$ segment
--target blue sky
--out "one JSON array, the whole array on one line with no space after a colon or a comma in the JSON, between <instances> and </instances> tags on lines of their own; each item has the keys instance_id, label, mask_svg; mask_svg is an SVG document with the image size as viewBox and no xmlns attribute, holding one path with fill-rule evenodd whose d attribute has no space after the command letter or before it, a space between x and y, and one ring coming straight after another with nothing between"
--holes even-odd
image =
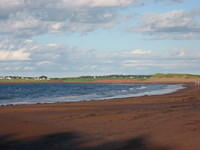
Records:
<instances>
[{"instance_id":1,"label":"blue sky","mask_svg":"<svg viewBox=\"0 0 200 150\"><path fill-rule=\"evenodd\" d=\"M21 0L0 0L0 67L1 75L14 75L33 76L46 75L50 77L80 76L85 75L124 74L152 74L160 72L165 73L191 73L200 74L200 47L199 43L200 37L200 2L193 0L113 0L76 0L72 1L68 0L40 0L36 1L32 0L27 1Z\"/></svg>"}]
</instances>

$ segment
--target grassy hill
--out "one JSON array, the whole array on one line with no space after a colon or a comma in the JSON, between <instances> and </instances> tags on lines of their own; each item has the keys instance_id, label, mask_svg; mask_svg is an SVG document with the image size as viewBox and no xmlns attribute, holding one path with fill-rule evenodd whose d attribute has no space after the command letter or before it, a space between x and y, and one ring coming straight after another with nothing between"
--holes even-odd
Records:
<instances>
[{"instance_id":1,"label":"grassy hill","mask_svg":"<svg viewBox=\"0 0 200 150\"><path fill-rule=\"evenodd\" d=\"M75 82L82 81L92 81L107 80L146 80L150 78L152 76L148 75L108 75L106 76L86 76L78 77L58 78L51 78L54 80L60 80L72 82L75 81Z\"/></svg>"},{"instance_id":2,"label":"grassy hill","mask_svg":"<svg viewBox=\"0 0 200 150\"><path fill-rule=\"evenodd\" d=\"M175 77L182 78L200 78L200 75L188 74L177 74L173 73L175 74L171 73L173 74L167 74L159 73L154 75L151 77L156 78L171 78Z\"/></svg>"}]
</instances>

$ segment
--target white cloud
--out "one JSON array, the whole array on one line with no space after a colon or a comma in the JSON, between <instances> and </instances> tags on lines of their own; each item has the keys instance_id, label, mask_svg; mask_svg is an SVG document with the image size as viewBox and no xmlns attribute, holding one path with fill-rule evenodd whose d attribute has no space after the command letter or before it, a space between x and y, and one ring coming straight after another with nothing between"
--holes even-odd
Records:
<instances>
[{"instance_id":1,"label":"white cloud","mask_svg":"<svg viewBox=\"0 0 200 150\"><path fill-rule=\"evenodd\" d=\"M122 12L123 8L135 6L142 3L148 3L144 0L0 0L0 32L1 36L8 36L20 38L34 37L32 36L48 33L63 32L61 33L75 32L84 33L93 31L97 29L106 29L125 21L126 17ZM157 0L150 0L147 2L157 2ZM169 1L179 1L177 0L166 0Z\"/></svg>"},{"instance_id":2,"label":"white cloud","mask_svg":"<svg viewBox=\"0 0 200 150\"><path fill-rule=\"evenodd\" d=\"M32 67L31 67L28 66L21 69L25 70L29 70L28 71L35 69Z\"/></svg>"},{"instance_id":3,"label":"white cloud","mask_svg":"<svg viewBox=\"0 0 200 150\"><path fill-rule=\"evenodd\" d=\"M46 45L50 47L56 47L60 45L56 43L50 43Z\"/></svg>"},{"instance_id":4,"label":"white cloud","mask_svg":"<svg viewBox=\"0 0 200 150\"><path fill-rule=\"evenodd\" d=\"M41 61L37 63L38 66L51 64L53 62L47 61Z\"/></svg>"},{"instance_id":5,"label":"white cloud","mask_svg":"<svg viewBox=\"0 0 200 150\"><path fill-rule=\"evenodd\" d=\"M29 0L26 1L22 0L0 0L0 34L23 38L27 37L31 37L37 35L45 33L64 32L87 32L92 31L99 28L108 28L112 26L121 22L121 16L117 17L121 7L124 7L129 5L135 3L135 0L112 0L108 1L104 0L73 0L75 1L67 0L39 0L41 1Z\"/></svg>"},{"instance_id":6,"label":"white cloud","mask_svg":"<svg viewBox=\"0 0 200 150\"><path fill-rule=\"evenodd\" d=\"M138 1L136 0L108 0L110 1L106 0L73 0L75 1L68 0L64 0L63 3L64 4L70 6L68 5L83 7L109 7L124 6L131 5L129 4L135 3Z\"/></svg>"},{"instance_id":7,"label":"white cloud","mask_svg":"<svg viewBox=\"0 0 200 150\"><path fill-rule=\"evenodd\" d=\"M2 61L7 60L5 61L14 60L29 60L30 58L30 53L26 52L22 49L22 50L11 51L1 50L0 51L0 60Z\"/></svg>"},{"instance_id":8,"label":"white cloud","mask_svg":"<svg viewBox=\"0 0 200 150\"><path fill-rule=\"evenodd\" d=\"M138 63L142 61L136 60L126 60L125 63Z\"/></svg>"},{"instance_id":9,"label":"white cloud","mask_svg":"<svg viewBox=\"0 0 200 150\"><path fill-rule=\"evenodd\" d=\"M144 55L151 54L151 51L149 50L145 50L137 49L130 52L133 54L140 55Z\"/></svg>"},{"instance_id":10,"label":"white cloud","mask_svg":"<svg viewBox=\"0 0 200 150\"><path fill-rule=\"evenodd\" d=\"M194 51L195 50L192 51L185 48L174 48L173 50L173 54L172 52L171 55L172 57L187 58L187 59L192 58L200 58L200 54L198 50Z\"/></svg>"},{"instance_id":11,"label":"white cloud","mask_svg":"<svg viewBox=\"0 0 200 150\"><path fill-rule=\"evenodd\" d=\"M32 43L34 41L30 40L26 40L23 42L28 43Z\"/></svg>"},{"instance_id":12,"label":"white cloud","mask_svg":"<svg viewBox=\"0 0 200 150\"><path fill-rule=\"evenodd\" d=\"M199 18L200 20L200 9L194 9L190 11L180 10L176 10L160 14L158 13L145 14L140 21L140 25L130 28L129 30L136 32L138 32L148 34L158 39L166 39L164 38L173 39L199 39L200 37L200 23Z\"/></svg>"},{"instance_id":13,"label":"white cloud","mask_svg":"<svg viewBox=\"0 0 200 150\"><path fill-rule=\"evenodd\" d=\"M185 71L185 72L198 70L200 62L200 52L197 50L190 50L182 48L178 48L163 52L159 52L140 49L137 49L132 51L128 50L120 51L109 51L105 52L77 47L72 47L60 44L56 47L56 43L43 44L35 43L34 41L30 42L19 40L11 42L5 41L0 41L0 49L2 49L0 52L0 67L3 72L10 72L21 73L22 70L27 73L31 71L32 74L42 73L43 74L63 74L64 76L68 74L84 75L95 74L118 74L123 73L132 74L141 73L141 69L144 73L160 72L164 71L173 72Z\"/></svg>"}]
</instances>

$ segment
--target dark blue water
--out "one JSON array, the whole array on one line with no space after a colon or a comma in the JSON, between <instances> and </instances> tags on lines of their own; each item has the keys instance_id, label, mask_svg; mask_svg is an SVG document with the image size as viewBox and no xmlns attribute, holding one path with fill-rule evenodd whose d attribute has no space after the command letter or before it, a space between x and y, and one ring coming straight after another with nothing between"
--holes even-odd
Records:
<instances>
[{"instance_id":1,"label":"dark blue water","mask_svg":"<svg viewBox=\"0 0 200 150\"><path fill-rule=\"evenodd\" d=\"M42 83L40 84L0 84L0 105L17 104L25 104L48 103L65 102L76 101L99 100L104 99L119 98L136 96L149 95L154 95L168 93L175 91L184 87L181 85L156 84L94 84L62 83Z\"/></svg>"}]
</instances>

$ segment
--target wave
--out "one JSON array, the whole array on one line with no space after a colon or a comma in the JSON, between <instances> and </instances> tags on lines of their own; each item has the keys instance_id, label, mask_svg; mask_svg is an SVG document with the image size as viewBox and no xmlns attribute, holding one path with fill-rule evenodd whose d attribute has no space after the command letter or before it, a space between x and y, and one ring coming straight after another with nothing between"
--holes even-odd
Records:
<instances>
[{"instance_id":1,"label":"wave","mask_svg":"<svg viewBox=\"0 0 200 150\"><path fill-rule=\"evenodd\" d=\"M142 86L135 89L141 89L139 90L143 89L146 89L148 87L144 86Z\"/></svg>"},{"instance_id":2,"label":"wave","mask_svg":"<svg viewBox=\"0 0 200 150\"><path fill-rule=\"evenodd\" d=\"M8 99L5 97L6 99L0 100L0 105L11 105L32 104L39 104L50 103L71 102L83 101L98 100L102 100L118 98L136 97L140 96L149 95L158 95L170 93L184 88L183 85L179 84L171 85L137 85L132 84L128 85L111 85L113 86L99 84L101 85L92 85L88 88L89 87L84 87L87 85L79 85L82 86L79 90L72 93L74 91L68 91L68 93L65 93L66 88L68 89L72 87L65 87L58 90L53 93L49 90L46 90L47 94L43 91L40 92L44 95L38 95L34 96L30 95L32 94L38 94L38 88L35 93L33 92L29 95L29 97L24 97L24 95L28 95L27 93L23 94L21 98L17 97L16 99ZM77 86L72 85L77 88L78 84ZM82 93L87 93L85 94L80 94Z\"/></svg>"}]
</instances>

